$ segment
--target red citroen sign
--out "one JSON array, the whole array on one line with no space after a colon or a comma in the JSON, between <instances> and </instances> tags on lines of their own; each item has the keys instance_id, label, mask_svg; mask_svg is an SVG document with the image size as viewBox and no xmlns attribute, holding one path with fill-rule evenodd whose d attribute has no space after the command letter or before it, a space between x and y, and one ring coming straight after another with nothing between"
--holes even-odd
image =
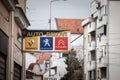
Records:
<instances>
[{"instance_id":1,"label":"red citroen sign","mask_svg":"<svg viewBox=\"0 0 120 80\"><path fill-rule=\"evenodd\" d=\"M68 50L68 37L56 37L55 40L55 50Z\"/></svg>"}]
</instances>

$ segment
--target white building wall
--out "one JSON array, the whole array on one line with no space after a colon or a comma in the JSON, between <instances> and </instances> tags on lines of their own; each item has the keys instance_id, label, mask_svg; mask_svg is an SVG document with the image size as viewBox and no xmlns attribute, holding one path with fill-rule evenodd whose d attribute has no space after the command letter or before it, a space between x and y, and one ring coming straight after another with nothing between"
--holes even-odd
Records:
<instances>
[{"instance_id":1,"label":"white building wall","mask_svg":"<svg viewBox=\"0 0 120 80\"><path fill-rule=\"evenodd\" d=\"M62 58L60 58L52 62L51 67L57 66L57 72L56 76L57 74L60 78L64 76L64 74L68 73L67 72L66 69L67 65L64 63L65 59L63 56Z\"/></svg>"},{"instance_id":2,"label":"white building wall","mask_svg":"<svg viewBox=\"0 0 120 80\"><path fill-rule=\"evenodd\" d=\"M110 1L109 4L109 80L120 80L120 1Z\"/></svg>"},{"instance_id":3,"label":"white building wall","mask_svg":"<svg viewBox=\"0 0 120 80\"><path fill-rule=\"evenodd\" d=\"M26 69L28 69L28 68L31 63L35 63L37 59L36 58L36 57L29 53L23 53L26 54Z\"/></svg>"},{"instance_id":4,"label":"white building wall","mask_svg":"<svg viewBox=\"0 0 120 80\"><path fill-rule=\"evenodd\" d=\"M100 35L96 33L96 42L98 43L96 43L97 65L96 64L97 69L96 78L97 76L96 80L119 80L120 78L119 73L120 75L120 0L109 0L108 5L107 4L107 0L97 0L101 2L101 4L99 8L97 9L95 8L97 3L96 1L96 3L94 2L95 0L91 3L90 11L91 9L91 17L97 20L96 25L96 29L97 33L98 33L98 30L102 27L106 25L107 29L107 34L102 34L101 38L97 37ZM86 29L89 27L88 23L85 24L84 22L88 20L86 19L83 23L84 25L84 40L83 38L84 42L84 70L85 80L90 80L90 79L88 72L90 67L90 65L88 65L88 63L90 59L88 55L89 54L88 37L88 35L90 34L86 33L90 31L87 31L91 29ZM104 5L106 8L104 15L101 15L100 12L100 7L101 9ZM109 71L108 72L106 72L106 76L104 72L106 71L102 70L103 68ZM101 55L102 57L100 60ZM108 7L109 4L109 9ZM100 42L99 40L100 38ZM107 44L108 42L108 46ZM104 77L102 76L104 75ZM99 79L98 77L99 75ZM98 72L99 71L101 72ZM103 75L102 74L103 72Z\"/></svg>"},{"instance_id":5,"label":"white building wall","mask_svg":"<svg viewBox=\"0 0 120 80\"><path fill-rule=\"evenodd\" d=\"M84 59L84 76L85 80L89 80L88 72L88 68L91 66L88 66L88 30L89 24L85 26L84 27L84 36L83 39L84 47L83 51L84 49L83 53L84 51L84 57L83 55Z\"/></svg>"}]
</instances>

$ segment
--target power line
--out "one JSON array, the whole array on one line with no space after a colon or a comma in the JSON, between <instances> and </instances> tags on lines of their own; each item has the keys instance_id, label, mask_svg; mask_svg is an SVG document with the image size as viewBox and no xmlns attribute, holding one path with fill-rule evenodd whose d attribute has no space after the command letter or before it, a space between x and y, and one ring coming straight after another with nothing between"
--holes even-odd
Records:
<instances>
[{"instance_id":1,"label":"power line","mask_svg":"<svg viewBox=\"0 0 120 80\"><path fill-rule=\"evenodd\" d=\"M107 33L110 34L120 34L120 33Z\"/></svg>"}]
</instances>

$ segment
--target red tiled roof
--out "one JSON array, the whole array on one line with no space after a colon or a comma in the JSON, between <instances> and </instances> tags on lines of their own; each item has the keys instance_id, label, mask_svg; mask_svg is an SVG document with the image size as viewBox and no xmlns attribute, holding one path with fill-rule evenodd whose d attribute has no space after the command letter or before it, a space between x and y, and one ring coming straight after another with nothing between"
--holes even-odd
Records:
<instances>
[{"instance_id":1,"label":"red tiled roof","mask_svg":"<svg viewBox=\"0 0 120 80\"><path fill-rule=\"evenodd\" d=\"M31 63L28 68L28 70L33 70L33 69L35 65L38 65L38 63Z\"/></svg>"},{"instance_id":2,"label":"red tiled roof","mask_svg":"<svg viewBox=\"0 0 120 80\"><path fill-rule=\"evenodd\" d=\"M82 34L83 33L83 29L82 24L83 19L66 19L56 18L56 22L58 30L70 30L72 34Z\"/></svg>"},{"instance_id":3,"label":"red tiled roof","mask_svg":"<svg viewBox=\"0 0 120 80\"><path fill-rule=\"evenodd\" d=\"M36 57L39 56L39 53L37 53L33 55Z\"/></svg>"},{"instance_id":4,"label":"red tiled roof","mask_svg":"<svg viewBox=\"0 0 120 80\"><path fill-rule=\"evenodd\" d=\"M43 64L45 60L49 60L51 56L51 53L37 53L33 55L37 58L39 58L37 62L37 63L42 64Z\"/></svg>"}]
</instances>

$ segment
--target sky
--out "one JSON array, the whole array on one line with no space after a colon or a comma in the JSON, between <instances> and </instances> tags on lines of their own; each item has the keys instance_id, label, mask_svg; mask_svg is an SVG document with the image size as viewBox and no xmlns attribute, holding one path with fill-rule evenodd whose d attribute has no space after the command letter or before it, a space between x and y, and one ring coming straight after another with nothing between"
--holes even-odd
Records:
<instances>
[{"instance_id":1,"label":"sky","mask_svg":"<svg viewBox=\"0 0 120 80\"><path fill-rule=\"evenodd\" d=\"M51 28L53 29L57 29L56 28L55 18L60 18L75 19L85 19L89 17L90 15L90 4L92 0L69 0L65 1L59 0L60 1L56 1L52 2L51 14L52 16L51 15L52 19L52 24ZM28 29L40 30L44 29L42 30L49 30L49 26L50 12L50 0L26 0L27 2L27 8L26 13L27 11L27 17L30 22L31 26L30 25ZM71 48L72 46L72 45L77 46L78 46L79 49L81 45L82 47L83 43L82 45L83 38L82 37L78 39L72 43L71 44ZM72 41L77 37L80 35L72 35L71 40ZM58 60L61 62L62 62L61 65L64 62L62 61Z\"/></svg>"},{"instance_id":2,"label":"sky","mask_svg":"<svg viewBox=\"0 0 120 80\"><path fill-rule=\"evenodd\" d=\"M52 27L50 28L55 29L56 29L55 17L56 18L60 18L75 19L85 19L91 15L89 15L90 13L90 6L91 0L68 0L66 1L61 0L57 1L53 1L51 5L52 7L51 6L51 11ZM45 30L49 29L49 25L50 13L50 0L27 0L27 16L30 22L31 26L30 25L28 29L45 29Z\"/></svg>"}]
</instances>

